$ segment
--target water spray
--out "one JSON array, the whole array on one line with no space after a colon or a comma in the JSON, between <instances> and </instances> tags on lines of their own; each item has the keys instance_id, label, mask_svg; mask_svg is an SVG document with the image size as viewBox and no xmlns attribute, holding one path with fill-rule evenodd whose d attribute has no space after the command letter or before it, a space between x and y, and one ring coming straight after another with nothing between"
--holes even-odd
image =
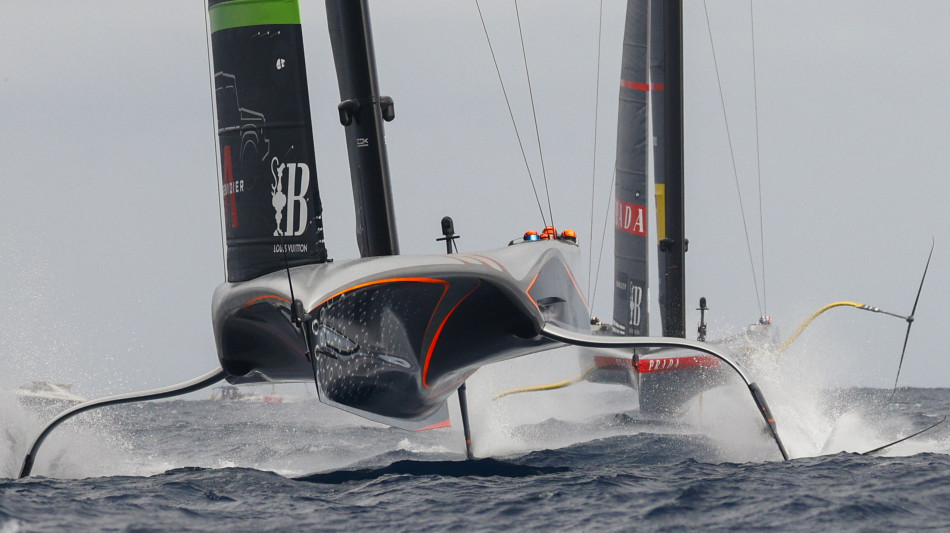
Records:
<instances>
[{"instance_id":1,"label":"water spray","mask_svg":"<svg viewBox=\"0 0 950 533\"><path fill-rule=\"evenodd\" d=\"M821 308L805 320L799 327L778 349L775 353L776 359L790 346L815 319L826 311L836 307L848 306L863 310L887 315L902 319L908 323L892 393L896 390L901 368L905 356L911 328L915 319L915 314L934 249L934 241L932 244L911 313L906 316L895 313L876 307L857 302L845 301L834 302Z\"/></svg>"}]
</instances>

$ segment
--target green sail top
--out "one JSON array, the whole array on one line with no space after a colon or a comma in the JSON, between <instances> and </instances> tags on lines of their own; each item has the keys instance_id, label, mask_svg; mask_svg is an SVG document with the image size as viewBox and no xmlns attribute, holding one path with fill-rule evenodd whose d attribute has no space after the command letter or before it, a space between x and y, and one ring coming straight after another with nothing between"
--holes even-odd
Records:
<instances>
[{"instance_id":1,"label":"green sail top","mask_svg":"<svg viewBox=\"0 0 950 533\"><path fill-rule=\"evenodd\" d=\"M211 4L209 9L211 32L238 27L265 25L277 25L300 24L300 18L297 0L228 0Z\"/></svg>"}]
</instances>

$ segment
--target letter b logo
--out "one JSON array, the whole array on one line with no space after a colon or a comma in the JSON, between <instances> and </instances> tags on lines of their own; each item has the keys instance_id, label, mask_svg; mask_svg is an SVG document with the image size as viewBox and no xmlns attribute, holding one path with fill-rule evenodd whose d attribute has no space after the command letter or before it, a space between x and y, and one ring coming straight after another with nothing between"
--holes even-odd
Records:
<instances>
[{"instance_id":1,"label":"letter b logo","mask_svg":"<svg viewBox=\"0 0 950 533\"><path fill-rule=\"evenodd\" d=\"M307 225L308 208L306 198L310 183L310 171L308 165L304 163L288 163L286 166L288 179L287 190L287 202L286 229L283 235L292 236L298 236L303 234ZM298 183L298 168L300 172L300 178Z\"/></svg>"}]
</instances>

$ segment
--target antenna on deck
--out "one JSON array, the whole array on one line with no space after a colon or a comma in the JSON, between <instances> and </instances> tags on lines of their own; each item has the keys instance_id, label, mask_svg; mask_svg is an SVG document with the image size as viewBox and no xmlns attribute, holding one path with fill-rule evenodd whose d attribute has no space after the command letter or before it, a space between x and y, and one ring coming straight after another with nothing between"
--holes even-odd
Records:
<instances>
[{"instance_id":1,"label":"antenna on deck","mask_svg":"<svg viewBox=\"0 0 950 533\"><path fill-rule=\"evenodd\" d=\"M706 306L707 301L705 297L701 297L700 300L698 309L700 312L700 323L698 329L698 335L697 340L700 342L705 342L707 333L707 326L705 320L705 313L710 309Z\"/></svg>"},{"instance_id":2,"label":"antenna on deck","mask_svg":"<svg viewBox=\"0 0 950 533\"><path fill-rule=\"evenodd\" d=\"M460 235L455 234L453 218L446 216L442 218L441 223L443 237L435 239L438 241L446 241L446 254L452 254L454 247L457 254L457 248L454 244L454 241L460 237Z\"/></svg>"}]
</instances>

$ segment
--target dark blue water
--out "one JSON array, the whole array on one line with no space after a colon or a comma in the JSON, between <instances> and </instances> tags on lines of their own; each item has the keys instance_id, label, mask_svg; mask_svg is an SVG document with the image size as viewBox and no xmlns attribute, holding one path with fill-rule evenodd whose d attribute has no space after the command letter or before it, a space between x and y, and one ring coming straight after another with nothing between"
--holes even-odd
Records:
<instances>
[{"instance_id":1,"label":"dark blue water","mask_svg":"<svg viewBox=\"0 0 950 533\"><path fill-rule=\"evenodd\" d=\"M33 478L14 480L26 443L41 424L38 415L9 402L0 405L4 445L0 450L0 533L59 530L158 531L442 530L473 531L496 530L845 530L872 531L950 528L950 432L944 425L890 449L883 458L828 450L821 456L820 447L866 450L901 437L950 412L950 389L902 389L892 402L888 391L852 389L822 394L819 401L798 410L780 404L774 407L793 459L785 463L741 403L723 403L726 414L716 412L716 398L707 398L702 412L671 426L615 414L625 401L620 391L589 393L607 407L595 413L564 409L553 396L521 400L537 413L498 405L473 409L476 453L484 458L466 462L459 428L410 434L365 422L308 400L277 405L239 402L177 401L110 408L69 423L51 437L38 457ZM562 418L543 412L552 405Z\"/></svg>"}]
</instances>

